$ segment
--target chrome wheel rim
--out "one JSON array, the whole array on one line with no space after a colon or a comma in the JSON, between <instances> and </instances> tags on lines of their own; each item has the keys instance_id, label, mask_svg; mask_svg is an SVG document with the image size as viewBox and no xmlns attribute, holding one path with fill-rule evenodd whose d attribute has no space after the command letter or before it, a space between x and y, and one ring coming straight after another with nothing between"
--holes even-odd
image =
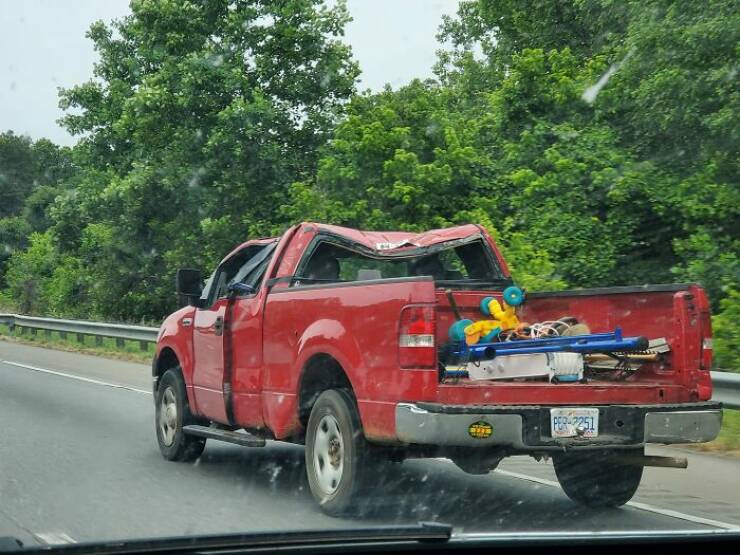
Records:
<instances>
[{"instance_id":1,"label":"chrome wheel rim","mask_svg":"<svg viewBox=\"0 0 740 555\"><path fill-rule=\"evenodd\" d=\"M337 420L333 415L325 415L320 421L314 438L313 455L314 472L317 479L318 486L325 495L331 495L336 491L341 481L343 470L344 449L342 437Z\"/></svg>"},{"instance_id":2,"label":"chrome wheel rim","mask_svg":"<svg viewBox=\"0 0 740 555\"><path fill-rule=\"evenodd\" d=\"M174 442L177 424L177 409L176 398L172 387L167 387L163 393L160 403L159 418L159 427L163 443L167 446L171 446Z\"/></svg>"}]
</instances>

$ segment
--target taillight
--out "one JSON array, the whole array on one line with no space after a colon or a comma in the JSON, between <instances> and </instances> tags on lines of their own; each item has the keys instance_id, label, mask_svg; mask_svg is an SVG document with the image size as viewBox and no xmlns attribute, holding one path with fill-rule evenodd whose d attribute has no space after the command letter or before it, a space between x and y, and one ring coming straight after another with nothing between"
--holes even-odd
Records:
<instances>
[{"instance_id":1,"label":"taillight","mask_svg":"<svg viewBox=\"0 0 740 555\"><path fill-rule=\"evenodd\" d=\"M399 362L401 368L436 368L435 325L435 312L433 306L407 306L401 312L399 330Z\"/></svg>"},{"instance_id":2,"label":"taillight","mask_svg":"<svg viewBox=\"0 0 740 555\"><path fill-rule=\"evenodd\" d=\"M697 384L698 400L709 400L712 396L712 384L709 370L711 369L712 361L712 337L703 337L701 347L700 371L697 377Z\"/></svg>"},{"instance_id":3,"label":"taillight","mask_svg":"<svg viewBox=\"0 0 740 555\"><path fill-rule=\"evenodd\" d=\"M710 371L712 367L713 352L712 329L710 312L707 298L703 291L699 290L697 297L700 311L700 336L701 340L699 365L700 371L697 377L697 386L698 400L709 400L712 396L712 384L710 375Z\"/></svg>"},{"instance_id":4,"label":"taillight","mask_svg":"<svg viewBox=\"0 0 740 555\"><path fill-rule=\"evenodd\" d=\"M704 370L710 370L712 366L713 352L713 341L711 337L704 337L702 340L701 363L701 368Z\"/></svg>"},{"instance_id":5,"label":"taillight","mask_svg":"<svg viewBox=\"0 0 740 555\"><path fill-rule=\"evenodd\" d=\"M713 343L710 317L708 313L701 313L701 325L700 329L701 336L700 365L700 369L708 371L712 369L713 349Z\"/></svg>"}]
</instances>

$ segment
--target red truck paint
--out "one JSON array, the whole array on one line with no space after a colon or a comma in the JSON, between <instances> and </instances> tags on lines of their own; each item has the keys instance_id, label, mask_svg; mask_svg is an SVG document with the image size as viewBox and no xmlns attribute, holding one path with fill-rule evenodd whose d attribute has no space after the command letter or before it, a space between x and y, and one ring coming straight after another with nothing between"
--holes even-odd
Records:
<instances>
[{"instance_id":1,"label":"red truck paint","mask_svg":"<svg viewBox=\"0 0 740 555\"><path fill-rule=\"evenodd\" d=\"M489 246L506 277L510 272L493 240L481 226L467 225L417 234L402 232L363 232L330 225L303 223L289 229L279 238L245 242L224 258L224 262L247 246L279 241L261 286L255 295L234 300L230 310L224 298L208 308L184 307L168 317L161 327L155 359L173 361L181 367L192 411L214 422L229 423L223 383L232 382L233 424L251 430L262 430L278 439L300 438L303 428L298 412L298 398L302 375L308 361L317 356L331 356L345 372L355 394L366 438L374 441L396 443L395 406L400 402L425 402L458 405L541 405L680 404L710 399L711 352L701 347L711 335L708 302L703 289L697 285L665 290L611 290L530 295L520 314L524 321L539 321L571 314L588 323L593 332L609 331L620 325L626 334L666 338L672 349L665 363L650 363L629 383L599 382L569 384L464 382L459 384L439 384L437 369L400 369L398 357L398 331L400 311L407 305L430 306L436 313L436 340L443 343L454 316L442 290L431 279L415 278L323 286L290 287L284 279L293 276L310 242L322 232L374 249L376 243L408 241L423 247L479 235ZM455 298L464 316L478 320L480 299L491 291L455 291ZM228 322L222 336L214 334L214 321L219 315ZM225 376L224 368L231 368L231 376Z\"/></svg>"}]
</instances>

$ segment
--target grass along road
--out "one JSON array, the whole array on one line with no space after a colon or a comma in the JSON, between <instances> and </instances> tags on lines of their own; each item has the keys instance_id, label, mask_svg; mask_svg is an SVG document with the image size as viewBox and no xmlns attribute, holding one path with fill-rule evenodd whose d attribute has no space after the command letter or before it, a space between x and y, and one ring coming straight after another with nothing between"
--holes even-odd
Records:
<instances>
[{"instance_id":1,"label":"grass along road","mask_svg":"<svg viewBox=\"0 0 740 555\"><path fill-rule=\"evenodd\" d=\"M30 345L71 352L75 352L94 355L109 358L150 364L155 351L155 345L150 343L145 351L140 348L139 342L133 341L125 341L123 347L119 346L114 338L100 338L92 336L84 336L82 342L77 341L75 334L68 334L66 338L58 332L44 332L39 329L34 336L28 328L21 333L21 327L11 331L7 325L0 325L0 340L12 341Z\"/></svg>"}]
</instances>

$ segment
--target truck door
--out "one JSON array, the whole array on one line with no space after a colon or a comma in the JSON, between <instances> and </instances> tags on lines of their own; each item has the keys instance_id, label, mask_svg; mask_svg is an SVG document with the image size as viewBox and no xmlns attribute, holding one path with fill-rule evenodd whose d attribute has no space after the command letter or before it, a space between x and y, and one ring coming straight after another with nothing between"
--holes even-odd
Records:
<instances>
[{"instance_id":1,"label":"truck door","mask_svg":"<svg viewBox=\"0 0 740 555\"><path fill-rule=\"evenodd\" d=\"M229 422L227 403L231 382L232 348L231 333L229 320L233 313L234 304L252 304L249 299L253 294L242 295L236 294L229 295L229 286L234 283L242 283L253 286L249 281L255 278L255 270L263 267L274 249L274 244L256 244L247 246L234 254L221 264L210 281L209 290L205 292L204 306L197 309L194 317L193 344L194 363L193 376L193 393L198 413L214 421L225 423ZM254 343L254 347L261 349L261 335Z\"/></svg>"},{"instance_id":2,"label":"truck door","mask_svg":"<svg viewBox=\"0 0 740 555\"><path fill-rule=\"evenodd\" d=\"M233 281L250 287L252 291L245 291L231 301L226 314L229 335L226 339L226 378L231 394L228 412L231 416L234 423L247 428L261 428L263 424L261 398L263 366L264 368L262 327L264 300L267 293L264 283L266 271L277 243L273 243L258 253L242 268Z\"/></svg>"},{"instance_id":3,"label":"truck door","mask_svg":"<svg viewBox=\"0 0 740 555\"><path fill-rule=\"evenodd\" d=\"M224 331L224 320L228 300L226 295L227 271L220 267L213 277L206 307L196 309L193 327L193 347L194 361L192 381L195 404L199 413L214 421L227 422L223 393L224 353L223 335Z\"/></svg>"}]
</instances>

